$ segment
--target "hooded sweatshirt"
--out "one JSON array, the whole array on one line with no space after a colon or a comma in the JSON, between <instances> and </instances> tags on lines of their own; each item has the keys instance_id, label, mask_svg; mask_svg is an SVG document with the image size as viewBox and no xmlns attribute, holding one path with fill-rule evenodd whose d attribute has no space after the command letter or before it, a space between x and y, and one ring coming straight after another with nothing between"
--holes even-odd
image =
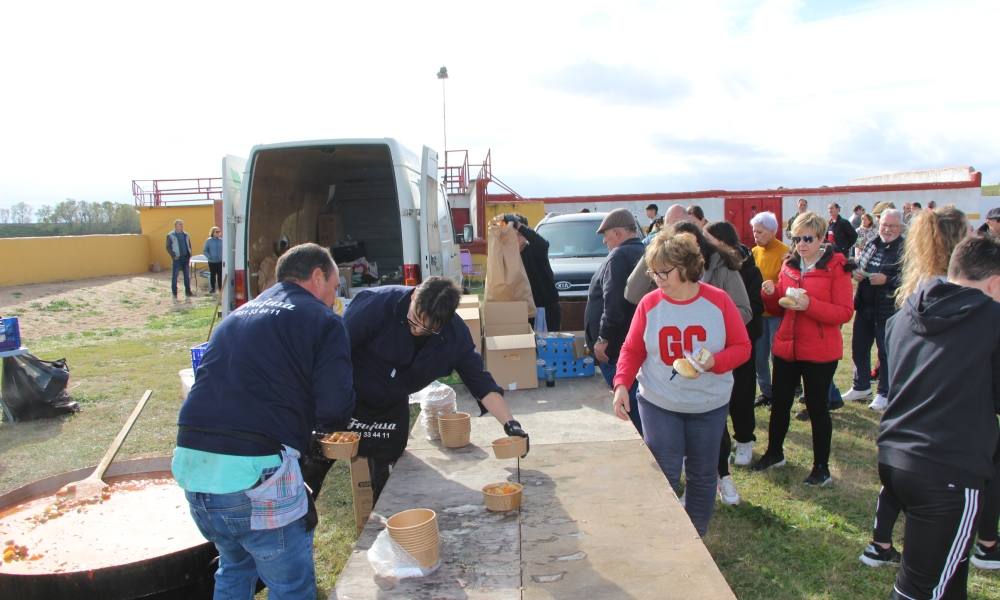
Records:
<instances>
[{"instance_id":1,"label":"hooded sweatshirt","mask_svg":"<svg viewBox=\"0 0 1000 600\"><path fill-rule=\"evenodd\" d=\"M888 407L882 418L878 440L879 463L919 474L932 479L979 489L994 472L994 451L997 447L1000 406L1000 304L976 289L937 280L921 285L906 301L901 310L888 321L886 335L889 375Z\"/></svg>"}]
</instances>

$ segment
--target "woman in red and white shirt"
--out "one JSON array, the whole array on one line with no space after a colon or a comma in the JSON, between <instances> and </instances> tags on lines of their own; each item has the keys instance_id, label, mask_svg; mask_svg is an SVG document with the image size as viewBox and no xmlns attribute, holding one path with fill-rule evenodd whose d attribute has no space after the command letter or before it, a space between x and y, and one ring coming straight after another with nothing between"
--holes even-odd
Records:
<instances>
[{"instance_id":1,"label":"woman in red and white shirt","mask_svg":"<svg viewBox=\"0 0 1000 600\"><path fill-rule=\"evenodd\" d=\"M644 439L675 492L679 492L682 463L686 456L686 509L698 533L705 536L712 515L717 486L717 465L720 439L724 428L733 381L731 370L749 360L751 345L739 311L730 297L723 290L699 282L704 270L704 260L694 237L688 233L660 233L646 249L645 262L658 288L644 296L638 305L618 361L614 384L614 406L617 417L627 421L629 408L628 389L638 379L638 409L643 420ZM674 360L698 353L703 348L711 354L700 364L704 372L689 379L674 372Z\"/></svg>"}]
</instances>

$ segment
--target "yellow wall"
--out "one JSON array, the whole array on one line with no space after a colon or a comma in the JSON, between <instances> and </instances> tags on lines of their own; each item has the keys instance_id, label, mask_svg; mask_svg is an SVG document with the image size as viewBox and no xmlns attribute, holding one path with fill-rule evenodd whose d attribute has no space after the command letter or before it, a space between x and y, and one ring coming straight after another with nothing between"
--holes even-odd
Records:
<instances>
[{"instance_id":1,"label":"yellow wall","mask_svg":"<svg viewBox=\"0 0 1000 600\"><path fill-rule=\"evenodd\" d=\"M519 213L525 216L528 220L529 226L533 228L545 216L544 202L540 201L523 201L521 202L488 202L485 206L485 222L488 223L493 217L507 213Z\"/></svg>"},{"instance_id":2,"label":"yellow wall","mask_svg":"<svg viewBox=\"0 0 1000 600\"><path fill-rule=\"evenodd\" d=\"M73 280L94 277L143 273L149 270L149 243L144 235L127 234L123 235L99 235L9 238L0 239L0 286Z\"/></svg>"},{"instance_id":3,"label":"yellow wall","mask_svg":"<svg viewBox=\"0 0 1000 600\"><path fill-rule=\"evenodd\" d=\"M184 230L190 235L193 253L195 255L201 254L204 243L208 237L210 228L215 225L214 205L206 205L162 207L147 207L139 209L140 215L141 231L149 240L149 262L156 262L164 269L171 269L171 259L165 248L166 235L174 230L174 220L179 219L184 220Z\"/></svg>"}]
</instances>

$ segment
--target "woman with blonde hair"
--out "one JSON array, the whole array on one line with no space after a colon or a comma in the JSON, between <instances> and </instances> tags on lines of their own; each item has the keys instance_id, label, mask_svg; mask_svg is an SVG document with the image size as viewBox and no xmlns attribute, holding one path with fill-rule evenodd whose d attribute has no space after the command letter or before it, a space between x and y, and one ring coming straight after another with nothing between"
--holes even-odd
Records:
<instances>
[{"instance_id":1,"label":"woman with blonde hair","mask_svg":"<svg viewBox=\"0 0 1000 600\"><path fill-rule=\"evenodd\" d=\"M968 223L964 213L952 205L937 209L920 211L910 222L905 238L902 274L902 282L897 291L896 304L901 307L906 298L915 291L921 282L933 278L946 278L950 257L954 249L968 234Z\"/></svg>"},{"instance_id":2,"label":"woman with blonde hair","mask_svg":"<svg viewBox=\"0 0 1000 600\"><path fill-rule=\"evenodd\" d=\"M740 312L728 294L719 288L698 281L703 277L705 262L695 236L689 233L675 233L672 227L655 237L645 250L645 264L657 287L639 301L619 358L613 383L615 414L628 421L629 403L628 390L638 378L638 407L643 425L643 437L673 489L679 493L682 462L686 473L685 508L699 534L705 536L713 511L718 479L717 464L733 381L731 370L749 360L751 345Z\"/></svg>"},{"instance_id":3,"label":"woman with blonde hair","mask_svg":"<svg viewBox=\"0 0 1000 600\"><path fill-rule=\"evenodd\" d=\"M832 429L828 400L836 367L843 354L843 342L840 329L853 316L853 288L845 257L831 245L823 243L827 229L827 222L815 212L805 212L796 217L792 227L793 250L779 272L777 281L767 280L762 283L761 292L766 310L782 319L775 337L773 348L773 395L769 426L769 439L767 451L750 469L758 471L785 465L783 442L788 431L795 386L802 379L812 431L813 468L805 481L807 485L825 486L832 482L829 466Z\"/></svg>"},{"instance_id":4,"label":"woman with blonde hair","mask_svg":"<svg viewBox=\"0 0 1000 600\"><path fill-rule=\"evenodd\" d=\"M215 293L217 289L221 294L222 288L221 276L222 272L222 248L221 231L219 227L211 227L209 236L206 240L203 247L203 253L209 266L210 275L209 279L210 283L210 293Z\"/></svg>"}]
</instances>

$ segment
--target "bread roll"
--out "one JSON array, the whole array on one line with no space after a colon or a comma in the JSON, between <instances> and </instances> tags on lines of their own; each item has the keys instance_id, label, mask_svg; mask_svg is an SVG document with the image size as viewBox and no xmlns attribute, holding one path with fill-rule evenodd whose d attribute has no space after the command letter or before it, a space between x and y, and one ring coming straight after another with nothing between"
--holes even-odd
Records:
<instances>
[{"instance_id":1,"label":"bread roll","mask_svg":"<svg viewBox=\"0 0 1000 600\"><path fill-rule=\"evenodd\" d=\"M798 302L795 298L788 296L784 296L778 299L778 304L782 307L789 309L793 309L798 306Z\"/></svg>"},{"instance_id":2,"label":"bread roll","mask_svg":"<svg viewBox=\"0 0 1000 600\"><path fill-rule=\"evenodd\" d=\"M673 363L673 368L677 373L686 378L695 378L699 375L699 371L694 368L689 360L685 358L678 358Z\"/></svg>"}]
</instances>

